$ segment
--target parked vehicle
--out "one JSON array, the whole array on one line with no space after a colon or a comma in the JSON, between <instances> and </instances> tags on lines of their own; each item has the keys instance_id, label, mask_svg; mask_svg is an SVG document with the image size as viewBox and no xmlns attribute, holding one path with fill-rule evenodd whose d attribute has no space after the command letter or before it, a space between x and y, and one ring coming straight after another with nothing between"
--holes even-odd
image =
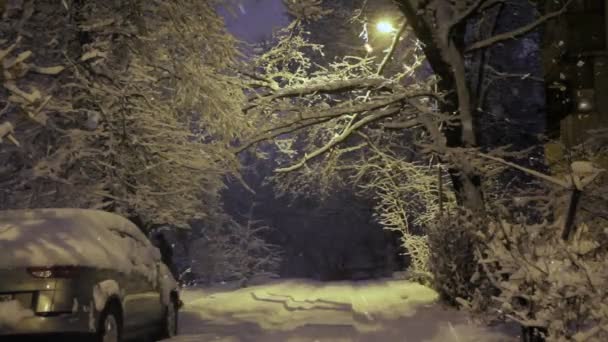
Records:
<instances>
[{"instance_id":1,"label":"parked vehicle","mask_svg":"<svg viewBox=\"0 0 608 342\"><path fill-rule=\"evenodd\" d=\"M166 266L161 262L160 253L137 227L127 219L117 215L101 211L80 209L0 210L0 340L5 336L62 333L85 333L93 335L97 341L112 342L140 335L166 337L177 335L179 300L178 285Z\"/></svg>"}]
</instances>

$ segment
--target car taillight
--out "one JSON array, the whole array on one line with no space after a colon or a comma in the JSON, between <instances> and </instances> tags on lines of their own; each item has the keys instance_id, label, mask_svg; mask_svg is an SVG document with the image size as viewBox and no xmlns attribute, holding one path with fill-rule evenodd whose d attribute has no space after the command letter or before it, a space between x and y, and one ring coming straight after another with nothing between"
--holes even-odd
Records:
<instances>
[{"instance_id":1,"label":"car taillight","mask_svg":"<svg viewBox=\"0 0 608 342\"><path fill-rule=\"evenodd\" d=\"M71 278L75 277L78 272L79 268L74 266L50 266L48 267L31 267L27 268L27 272L32 276L36 278Z\"/></svg>"}]
</instances>

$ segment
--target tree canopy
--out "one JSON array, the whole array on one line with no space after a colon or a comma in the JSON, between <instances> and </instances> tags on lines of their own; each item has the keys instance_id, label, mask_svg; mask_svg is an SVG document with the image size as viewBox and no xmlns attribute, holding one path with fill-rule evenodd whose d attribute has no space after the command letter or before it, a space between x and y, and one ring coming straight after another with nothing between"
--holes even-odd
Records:
<instances>
[{"instance_id":1,"label":"tree canopy","mask_svg":"<svg viewBox=\"0 0 608 342\"><path fill-rule=\"evenodd\" d=\"M216 13L216 1L114 1L15 2L3 12L1 52L3 75L1 125L3 142L0 146L0 207L5 208L25 208L54 206L103 208L139 218L146 224L159 223L186 224L188 220L217 212L224 177L238 172L237 160L228 148L230 142L252 129L250 122L240 109L245 98L235 77L231 72L239 57L236 40L226 32L222 18Z\"/></svg>"}]
</instances>

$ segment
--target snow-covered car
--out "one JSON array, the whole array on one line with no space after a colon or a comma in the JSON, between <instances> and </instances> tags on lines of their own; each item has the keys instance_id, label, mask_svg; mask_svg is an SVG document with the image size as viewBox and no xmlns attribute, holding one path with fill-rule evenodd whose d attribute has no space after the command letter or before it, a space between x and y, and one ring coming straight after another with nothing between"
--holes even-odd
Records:
<instances>
[{"instance_id":1,"label":"snow-covered car","mask_svg":"<svg viewBox=\"0 0 608 342\"><path fill-rule=\"evenodd\" d=\"M0 341L3 335L70 333L84 333L94 335L98 341L117 341L134 336L170 337L177 333L178 313L180 305L178 286L166 265L162 263L159 251L135 225L125 218L103 211L79 209L0 210Z\"/></svg>"}]
</instances>

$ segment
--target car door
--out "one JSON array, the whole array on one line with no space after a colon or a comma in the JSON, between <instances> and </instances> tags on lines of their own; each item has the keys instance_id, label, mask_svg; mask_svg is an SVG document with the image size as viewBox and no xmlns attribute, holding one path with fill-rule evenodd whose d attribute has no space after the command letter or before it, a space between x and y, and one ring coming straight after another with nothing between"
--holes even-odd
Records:
<instances>
[{"instance_id":1,"label":"car door","mask_svg":"<svg viewBox=\"0 0 608 342\"><path fill-rule=\"evenodd\" d=\"M162 320L164 310L161 297L161 285L159 282L159 266L160 258L156 249L147 239L139 239L138 242L145 251L142 255L146 265L146 269L145 273L142 277L142 306L145 307L146 312L145 319L146 320L145 324L156 323Z\"/></svg>"},{"instance_id":2,"label":"car door","mask_svg":"<svg viewBox=\"0 0 608 342\"><path fill-rule=\"evenodd\" d=\"M125 293L123 299L124 320L125 328L138 328L146 326L161 320L163 311L158 281L158 271L155 258L150 249L152 246L140 237L134 235L124 231L115 231L124 241L128 249L129 258L133 265L133 269L126 277L124 285Z\"/></svg>"}]
</instances>

